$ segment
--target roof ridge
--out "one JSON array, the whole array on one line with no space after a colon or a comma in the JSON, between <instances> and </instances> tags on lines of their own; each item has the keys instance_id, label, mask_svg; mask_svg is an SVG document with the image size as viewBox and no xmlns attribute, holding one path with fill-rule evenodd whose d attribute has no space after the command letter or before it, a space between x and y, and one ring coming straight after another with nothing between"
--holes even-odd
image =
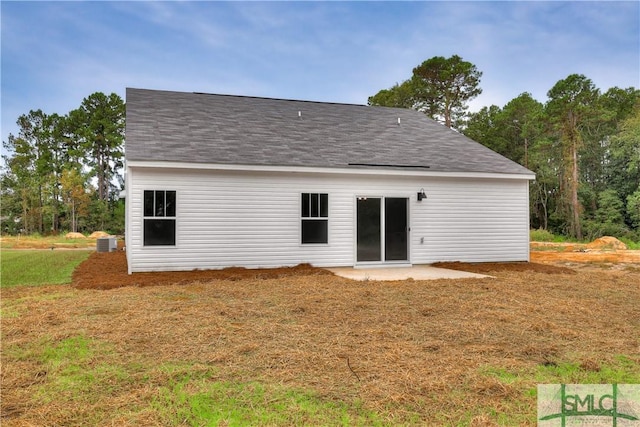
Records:
<instances>
[{"instance_id":1,"label":"roof ridge","mask_svg":"<svg viewBox=\"0 0 640 427\"><path fill-rule=\"evenodd\" d=\"M325 105L330 105L347 106L394 110L401 110L411 112L420 112L411 108L380 106L374 106L366 104L353 103L310 100L286 98L271 97L251 95L242 95L206 92L194 91L165 90L138 88L126 88L129 89L143 91L173 93L187 95L196 95L215 96L242 99L252 99L261 100L280 101L302 103Z\"/></svg>"},{"instance_id":2,"label":"roof ridge","mask_svg":"<svg viewBox=\"0 0 640 427\"><path fill-rule=\"evenodd\" d=\"M268 97L248 95L244 95L224 94L214 93L200 92L194 91L193 94L199 95L218 96L222 97L239 98L254 99L263 100L284 101L291 102L308 103L328 105L341 105L352 106L369 107L365 104L361 104L340 102L318 101L310 100L294 99L286 98Z\"/></svg>"}]
</instances>

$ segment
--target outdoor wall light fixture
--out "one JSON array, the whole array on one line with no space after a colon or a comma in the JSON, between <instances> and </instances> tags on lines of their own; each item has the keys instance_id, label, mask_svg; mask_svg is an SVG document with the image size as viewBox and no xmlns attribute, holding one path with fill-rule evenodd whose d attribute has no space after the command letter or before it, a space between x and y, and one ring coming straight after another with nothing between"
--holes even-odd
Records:
<instances>
[{"instance_id":1,"label":"outdoor wall light fixture","mask_svg":"<svg viewBox=\"0 0 640 427\"><path fill-rule=\"evenodd\" d=\"M423 188L421 188L421 189L417 194L417 201L422 201L422 200L427 198L427 196Z\"/></svg>"}]
</instances>

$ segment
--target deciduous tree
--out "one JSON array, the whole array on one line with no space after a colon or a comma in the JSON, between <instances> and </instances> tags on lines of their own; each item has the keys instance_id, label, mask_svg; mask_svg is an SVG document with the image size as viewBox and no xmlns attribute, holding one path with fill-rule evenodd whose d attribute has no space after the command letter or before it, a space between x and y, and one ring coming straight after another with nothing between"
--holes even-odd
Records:
<instances>
[{"instance_id":1,"label":"deciduous tree","mask_svg":"<svg viewBox=\"0 0 640 427\"><path fill-rule=\"evenodd\" d=\"M69 216L68 223L70 231L77 232L78 230L79 217L87 216L91 200L90 193L86 187L86 180L78 169L72 167L63 171L61 178L61 187L63 200L67 204Z\"/></svg>"},{"instance_id":2,"label":"deciduous tree","mask_svg":"<svg viewBox=\"0 0 640 427\"><path fill-rule=\"evenodd\" d=\"M640 186L635 192L627 197L626 211L630 219L631 223L636 229L640 229Z\"/></svg>"},{"instance_id":3,"label":"deciduous tree","mask_svg":"<svg viewBox=\"0 0 640 427\"><path fill-rule=\"evenodd\" d=\"M53 129L57 116L49 116L40 110L32 110L27 114L21 115L17 121L19 131L17 136L10 134L7 140L2 143L7 153L3 157L7 174L16 187L14 191L15 196L19 198L22 212L20 216L23 229L27 232L36 232L43 233L50 228L57 229L57 210L48 209L53 213L53 218L45 223L45 208L56 194L56 181L54 172L55 160L52 155L54 134Z\"/></svg>"},{"instance_id":4,"label":"deciduous tree","mask_svg":"<svg viewBox=\"0 0 640 427\"><path fill-rule=\"evenodd\" d=\"M563 208L567 212L568 226L568 234L579 239L583 237L581 218L582 207L578 195L580 182L579 159L579 152L584 143L584 131L588 121L593 116L599 96L599 91L595 86L592 81L583 75L574 74L558 82L554 86L548 93L549 100L546 106L547 112L556 132L562 151L562 158L563 168L561 177L563 201Z\"/></svg>"}]
</instances>

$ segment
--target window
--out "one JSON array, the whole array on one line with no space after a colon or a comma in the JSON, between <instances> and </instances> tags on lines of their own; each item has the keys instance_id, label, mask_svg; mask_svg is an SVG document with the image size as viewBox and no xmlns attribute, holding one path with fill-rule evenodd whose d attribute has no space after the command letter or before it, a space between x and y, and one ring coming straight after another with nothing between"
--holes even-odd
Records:
<instances>
[{"instance_id":1,"label":"window","mask_svg":"<svg viewBox=\"0 0 640 427\"><path fill-rule=\"evenodd\" d=\"M144 246L158 246L162 245L169 246L175 246L176 214L176 191L152 190L144 190L143 211L144 221L143 242Z\"/></svg>"},{"instance_id":2,"label":"window","mask_svg":"<svg viewBox=\"0 0 640 427\"><path fill-rule=\"evenodd\" d=\"M302 227L301 240L302 244L324 244L328 243L328 194L318 193L303 193L301 199L301 217Z\"/></svg>"}]
</instances>

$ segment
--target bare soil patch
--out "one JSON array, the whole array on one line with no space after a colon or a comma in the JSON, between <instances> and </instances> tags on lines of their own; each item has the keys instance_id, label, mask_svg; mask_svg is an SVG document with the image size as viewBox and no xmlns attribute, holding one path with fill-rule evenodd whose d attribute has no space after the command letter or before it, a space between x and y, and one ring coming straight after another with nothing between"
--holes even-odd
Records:
<instances>
[{"instance_id":1,"label":"bare soil patch","mask_svg":"<svg viewBox=\"0 0 640 427\"><path fill-rule=\"evenodd\" d=\"M545 263L560 263L564 262L581 263L602 263L625 264L635 264L640 263L640 251L636 250L627 250L625 251L597 251L583 252L579 251L575 252L535 251L531 251L530 258L532 262Z\"/></svg>"},{"instance_id":2,"label":"bare soil patch","mask_svg":"<svg viewBox=\"0 0 640 427\"><path fill-rule=\"evenodd\" d=\"M531 242L531 249L530 258L532 262L543 263L567 263L587 265L588 264L603 263L620 265L627 264L640 264L640 250L628 250L626 244L615 238L606 236L597 239L589 243L566 243L544 242Z\"/></svg>"}]
</instances>

